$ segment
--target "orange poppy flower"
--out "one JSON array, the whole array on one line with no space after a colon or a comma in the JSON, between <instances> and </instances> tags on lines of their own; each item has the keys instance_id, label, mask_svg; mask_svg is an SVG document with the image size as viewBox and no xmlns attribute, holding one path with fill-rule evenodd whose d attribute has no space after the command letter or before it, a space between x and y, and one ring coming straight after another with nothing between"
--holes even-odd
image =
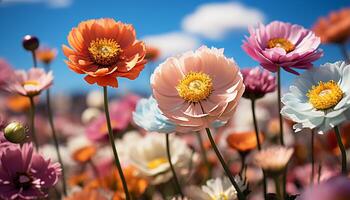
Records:
<instances>
[{"instance_id":1,"label":"orange poppy flower","mask_svg":"<svg viewBox=\"0 0 350 200\"><path fill-rule=\"evenodd\" d=\"M6 104L9 109L14 112L22 112L28 110L30 107L30 102L29 98L19 95L15 95L13 96L9 96L6 100ZM36 99L35 97L36 102L38 101L37 97Z\"/></svg>"},{"instance_id":2,"label":"orange poppy flower","mask_svg":"<svg viewBox=\"0 0 350 200\"><path fill-rule=\"evenodd\" d=\"M158 59L160 55L160 50L157 48L147 45L146 46L146 54L145 59L146 59L150 61L154 61Z\"/></svg>"},{"instance_id":3,"label":"orange poppy flower","mask_svg":"<svg viewBox=\"0 0 350 200\"><path fill-rule=\"evenodd\" d=\"M330 13L329 16L325 17L321 17L316 23L313 28L314 32L320 37L322 42L325 43L344 43L350 36L350 8L346 8L339 11L333 12Z\"/></svg>"},{"instance_id":4,"label":"orange poppy flower","mask_svg":"<svg viewBox=\"0 0 350 200\"><path fill-rule=\"evenodd\" d=\"M68 42L71 48L63 45L63 52L68 59L66 63L70 69L80 74L86 74L85 79L89 84L93 84L97 83L100 86L107 86L118 87L117 77L124 77L133 80L138 77L146 62L144 58L146 54L144 42L136 40L136 34L132 25L116 22L114 19L104 18L102 19L94 19L81 22L78 26L72 29L68 36Z\"/></svg>"},{"instance_id":5,"label":"orange poppy flower","mask_svg":"<svg viewBox=\"0 0 350 200\"><path fill-rule=\"evenodd\" d=\"M239 151L240 152L246 152L255 149L257 146L256 136L254 131L246 131L248 132L234 133L230 134L227 138L227 144L233 149L235 149ZM262 143L264 139L264 137L262 133L259 134L260 143Z\"/></svg>"},{"instance_id":6,"label":"orange poppy flower","mask_svg":"<svg viewBox=\"0 0 350 200\"><path fill-rule=\"evenodd\" d=\"M56 58L57 54L57 49L46 47L40 47L35 53L38 60L45 64L49 64Z\"/></svg>"}]
</instances>

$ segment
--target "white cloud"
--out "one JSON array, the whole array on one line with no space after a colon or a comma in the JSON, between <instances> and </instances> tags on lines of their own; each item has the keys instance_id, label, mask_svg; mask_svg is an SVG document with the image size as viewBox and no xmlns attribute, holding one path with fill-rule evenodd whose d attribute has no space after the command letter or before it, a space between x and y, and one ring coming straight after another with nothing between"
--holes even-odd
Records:
<instances>
[{"instance_id":1,"label":"white cloud","mask_svg":"<svg viewBox=\"0 0 350 200\"><path fill-rule=\"evenodd\" d=\"M192 13L186 16L182 22L182 26L184 30L188 32L197 34L211 39L220 39L224 37L228 32L238 29L244 29L251 25L255 25L259 22L263 22L265 17L263 13L257 9L246 7L245 5L235 2L226 2L224 3L212 3L204 4L200 6Z\"/></svg>"},{"instance_id":2,"label":"white cloud","mask_svg":"<svg viewBox=\"0 0 350 200\"><path fill-rule=\"evenodd\" d=\"M166 33L157 35L152 35L144 37L143 40L144 41L148 44L160 49L162 58L166 58L167 57L176 55L185 51L192 50L196 48L200 45L200 41L196 38L188 34L180 32L168 32L170 33Z\"/></svg>"},{"instance_id":3,"label":"white cloud","mask_svg":"<svg viewBox=\"0 0 350 200\"><path fill-rule=\"evenodd\" d=\"M39 3L43 3L50 7L55 8L62 8L67 7L71 5L73 0L0 0L0 5L9 5L26 4Z\"/></svg>"}]
</instances>

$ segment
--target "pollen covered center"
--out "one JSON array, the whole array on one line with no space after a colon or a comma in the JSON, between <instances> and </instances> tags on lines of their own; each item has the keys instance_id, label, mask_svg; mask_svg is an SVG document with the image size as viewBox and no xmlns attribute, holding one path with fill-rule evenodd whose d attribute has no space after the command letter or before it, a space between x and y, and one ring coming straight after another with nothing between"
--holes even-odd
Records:
<instances>
[{"instance_id":1,"label":"pollen covered center","mask_svg":"<svg viewBox=\"0 0 350 200\"><path fill-rule=\"evenodd\" d=\"M91 56L96 63L100 65L105 66L111 65L117 62L118 58L119 55L122 50L120 46L114 39L99 38L91 41L88 49L90 53Z\"/></svg>"},{"instance_id":2,"label":"pollen covered center","mask_svg":"<svg viewBox=\"0 0 350 200\"><path fill-rule=\"evenodd\" d=\"M180 97L187 101L196 103L209 97L213 89L212 78L211 80L210 76L202 72L189 72L179 83L176 87L177 90Z\"/></svg>"},{"instance_id":3,"label":"pollen covered center","mask_svg":"<svg viewBox=\"0 0 350 200\"><path fill-rule=\"evenodd\" d=\"M159 167L159 166L168 162L168 160L166 158L162 157L158 158L152 160L147 163L147 167L150 169L154 169Z\"/></svg>"},{"instance_id":4,"label":"pollen covered center","mask_svg":"<svg viewBox=\"0 0 350 200\"><path fill-rule=\"evenodd\" d=\"M313 107L319 110L326 110L333 107L339 103L343 97L343 92L340 88L337 83L332 80L331 81L325 82L320 81L315 87L315 85L308 91L307 96L309 98L309 102L313 105Z\"/></svg>"},{"instance_id":5,"label":"pollen covered center","mask_svg":"<svg viewBox=\"0 0 350 200\"><path fill-rule=\"evenodd\" d=\"M227 194L226 196L224 193L219 194L216 198L215 196L213 199L214 200L228 200Z\"/></svg>"},{"instance_id":6,"label":"pollen covered center","mask_svg":"<svg viewBox=\"0 0 350 200\"><path fill-rule=\"evenodd\" d=\"M25 81L23 84L24 87L33 87L41 85L40 84L38 81L34 80L27 80L29 81Z\"/></svg>"},{"instance_id":7,"label":"pollen covered center","mask_svg":"<svg viewBox=\"0 0 350 200\"><path fill-rule=\"evenodd\" d=\"M283 38L273 38L275 39L270 39L267 44L267 48L273 48L278 47L283 48L286 52L287 53L288 53L294 50L295 49L295 45L288 40Z\"/></svg>"}]
</instances>

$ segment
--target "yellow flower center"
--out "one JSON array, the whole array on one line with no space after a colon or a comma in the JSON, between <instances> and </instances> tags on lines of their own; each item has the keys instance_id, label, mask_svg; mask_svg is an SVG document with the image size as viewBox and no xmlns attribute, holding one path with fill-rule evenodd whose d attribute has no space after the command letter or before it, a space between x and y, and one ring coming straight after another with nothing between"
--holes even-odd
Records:
<instances>
[{"instance_id":1,"label":"yellow flower center","mask_svg":"<svg viewBox=\"0 0 350 200\"><path fill-rule=\"evenodd\" d=\"M224 193L222 193L217 196L212 199L214 200L228 200L227 194L226 196Z\"/></svg>"},{"instance_id":2,"label":"yellow flower center","mask_svg":"<svg viewBox=\"0 0 350 200\"><path fill-rule=\"evenodd\" d=\"M189 72L179 83L176 87L177 90L180 97L187 101L196 103L207 98L211 93L213 89L212 78L211 80L210 76L204 73L200 72Z\"/></svg>"},{"instance_id":3,"label":"yellow flower center","mask_svg":"<svg viewBox=\"0 0 350 200\"><path fill-rule=\"evenodd\" d=\"M154 169L165 163L169 162L168 161L166 158L162 157L158 158L152 160L147 163L147 167L150 169Z\"/></svg>"},{"instance_id":4,"label":"yellow flower center","mask_svg":"<svg viewBox=\"0 0 350 200\"><path fill-rule=\"evenodd\" d=\"M283 38L273 38L275 39L270 39L268 42L267 47L269 48L273 48L278 47L282 48L288 53L294 50L295 49L295 45L288 40Z\"/></svg>"},{"instance_id":5,"label":"yellow flower center","mask_svg":"<svg viewBox=\"0 0 350 200\"><path fill-rule=\"evenodd\" d=\"M35 80L28 80L29 81L25 81L23 84L24 87L33 86L37 86L41 84L37 81Z\"/></svg>"},{"instance_id":6,"label":"yellow flower center","mask_svg":"<svg viewBox=\"0 0 350 200\"><path fill-rule=\"evenodd\" d=\"M324 83L321 80L317 86L314 85L308 92L307 95L309 97L309 101L313 106L315 108L319 110L325 110L333 107L339 103L343 96L343 92L340 88L337 83L332 80Z\"/></svg>"},{"instance_id":7,"label":"yellow flower center","mask_svg":"<svg viewBox=\"0 0 350 200\"><path fill-rule=\"evenodd\" d=\"M91 41L88 49L92 57L96 63L103 66L107 66L116 63L118 59L118 56L122 50L119 44L113 39L99 38Z\"/></svg>"}]
</instances>

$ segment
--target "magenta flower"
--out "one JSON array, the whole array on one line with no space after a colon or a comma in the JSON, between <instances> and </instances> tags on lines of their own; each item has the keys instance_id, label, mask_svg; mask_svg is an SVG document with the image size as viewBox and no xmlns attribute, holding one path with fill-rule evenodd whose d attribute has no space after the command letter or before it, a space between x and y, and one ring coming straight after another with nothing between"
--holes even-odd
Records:
<instances>
[{"instance_id":1,"label":"magenta flower","mask_svg":"<svg viewBox=\"0 0 350 200\"><path fill-rule=\"evenodd\" d=\"M299 69L307 69L312 67L312 62L318 59L323 55L323 51L318 51L317 49L320 44L320 38L316 36L313 32L298 25L276 21L264 26L261 23L257 29L251 28L249 29L250 37L246 37L246 40L241 47L246 51L247 54L257 61L266 69L272 72L276 72L280 66L287 71L295 74L299 73L292 68Z\"/></svg>"},{"instance_id":2,"label":"magenta flower","mask_svg":"<svg viewBox=\"0 0 350 200\"><path fill-rule=\"evenodd\" d=\"M346 200L350 199L350 179L346 177L335 177L327 181L313 187L311 187L298 197L297 200Z\"/></svg>"},{"instance_id":3,"label":"magenta flower","mask_svg":"<svg viewBox=\"0 0 350 200\"><path fill-rule=\"evenodd\" d=\"M131 112L129 108L123 103L122 104L118 104L118 102L114 102L109 106L111 107L110 111L110 115L112 128L114 132L117 132L125 130L128 126L131 120ZM101 114L97 119L93 120L88 126L85 131L87 138L93 141L103 141L108 140L108 132L106 119L104 114Z\"/></svg>"},{"instance_id":4,"label":"magenta flower","mask_svg":"<svg viewBox=\"0 0 350 200\"><path fill-rule=\"evenodd\" d=\"M44 90L48 88L52 85L53 81L53 77L52 72L46 73L43 69L37 68L31 68L28 72L22 71L24 70L19 70L15 71L14 77L11 81L7 83L7 90L10 92L18 94L24 96L34 96L38 95Z\"/></svg>"},{"instance_id":5,"label":"magenta flower","mask_svg":"<svg viewBox=\"0 0 350 200\"><path fill-rule=\"evenodd\" d=\"M56 184L61 173L61 169L59 163L53 163L49 160L47 160L37 153L33 151L33 148L32 144L24 144L22 148L18 145L11 145L8 149L7 147L0 156L0 199L37 199L47 197L48 189L52 187Z\"/></svg>"},{"instance_id":6,"label":"magenta flower","mask_svg":"<svg viewBox=\"0 0 350 200\"><path fill-rule=\"evenodd\" d=\"M275 91L276 87L276 78L271 73L266 70L262 69L261 70L259 66L254 68L246 68L241 70L241 71L243 78L243 82L245 86L245 91L243 95L243 97L248 98L260 98L264 96L266 94Z\"/></svg>"}]
</instances>

